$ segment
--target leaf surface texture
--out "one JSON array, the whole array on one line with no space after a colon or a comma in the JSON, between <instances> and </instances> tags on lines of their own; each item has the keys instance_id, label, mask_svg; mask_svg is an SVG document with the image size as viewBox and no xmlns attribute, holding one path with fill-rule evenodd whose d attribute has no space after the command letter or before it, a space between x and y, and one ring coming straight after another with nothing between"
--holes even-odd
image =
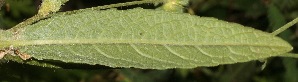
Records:
<instances>
[{"instance_id":1,"label":"leaf surface texture","mask_svg":"<svg viewBox=\"0 0 298 82\"><path fill-rule=\"evenodd\" d=\"M288 43L281 39L268 33L234 23L225 22L214 18L193 16L188 14L175 13L156 10L139 9L121 10L109 10L93 11L89 10L69 15L60 14L21 29L19 33L14 36L18 38L6 38L7 42L3 47L10 45L17 47L23 52L29 54L33 57L41 60L44 59L48 59L59 60L64 62L68 62L94 64L98 64L113 67L131 67L147 69L187 68L193 68L199 66L215 66L221 64L230 64L240 62L244 62L278 55L292 50L292 47Z\"/></svg>"}]
</instances>

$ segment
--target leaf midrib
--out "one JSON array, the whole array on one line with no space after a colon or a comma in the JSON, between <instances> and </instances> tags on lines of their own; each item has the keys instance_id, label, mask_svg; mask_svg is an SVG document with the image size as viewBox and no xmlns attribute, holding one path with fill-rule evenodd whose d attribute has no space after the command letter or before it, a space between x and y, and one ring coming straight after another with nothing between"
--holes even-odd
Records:
<instances>
[{"instance_id":1,"label":"leaf midrib","mask_svg":"<svg viewBox=\"0 0 298 82\"><path fill-rule=\"evenodd\" d=\"M54 44L59 45L76 44L139 44L164 45L169 45L186 46L247 46L264 47L274 47L289 48L285 45L266 45L258 44L234 43L208 43L204 43L189 41L188 42L182 41L179 42L175 41L168 41L154 40L136 39L116 39L95 39L72 39L68 40L20 40L8 41L14 46L21 46L38 45L49 45Z\"/></svg>"}]
</instances>

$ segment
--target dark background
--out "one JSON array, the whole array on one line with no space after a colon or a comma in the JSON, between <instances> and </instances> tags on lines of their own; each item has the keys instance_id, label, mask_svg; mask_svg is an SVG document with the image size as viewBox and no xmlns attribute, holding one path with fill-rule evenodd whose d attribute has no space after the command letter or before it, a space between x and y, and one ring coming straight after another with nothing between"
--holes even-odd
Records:
<instances>
[{"instance_id":1,"label":"dark background","mask_svg":"<svg viewBox=\"0 0 298 82\"><path fill-rule=\"evenodd\" d=\"M214 67L199 67L191 69L178 69L158 70L128 69L124 69L100 68L95 66L83 65L80 66L75 69L71 69L71 67L64 69L47 68L18 63L10 61L0 61L0 81L7 82L75 82L106 82L104 81L112 82L116 81L117 82L298 82L298 66L297 59L291 58L286 58L274 57L268 59L266 68L263 71L261 68L264 62L254 61L229 65L222 65ZM271 32L297 17L298 17L298 0L190 0L190 5L185 5L185 13L188 13L200 16L213 17L226 21L239 23L243 25L253 27L260 30ZM0 29L8 29L30 17L36 14L42 0L5 0L5 2L1 8L0 15ZM99 6L124 2L129 2L133 0L71 0L63 6L59 12L68 11ZM298 26L297 24L291 28L279 35L294 46L294 52L297 52L297 39L298 33L296 29ZM138 7L150 8L155 9L157 7L152 4L143 4L139 5L128 6L117 8L120 9L126 9ZM1 4L4 0L0 0Z\"/></svg>"}]
</instances>

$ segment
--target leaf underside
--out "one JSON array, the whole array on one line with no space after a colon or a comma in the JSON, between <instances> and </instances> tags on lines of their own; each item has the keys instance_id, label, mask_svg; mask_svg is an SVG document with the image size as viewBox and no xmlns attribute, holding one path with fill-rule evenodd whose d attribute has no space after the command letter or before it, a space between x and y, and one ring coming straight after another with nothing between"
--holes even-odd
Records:
<instances>
[{"instance_id":1,"label":"leaf underside","mask_svg":"<svg viewBox=\"0 0 298 82\"><path fill-rule=\"evenodd\" d=\"M88 10L74 14L68 15L60 14L21 29L18 34L13 37L18 39L10 38L4 40L0 46L1 47L5 47L12 45L20 49L20 51L28 54L37 59L48 59L59 60L64 62L85 63L94 65L97 64L113 67L131 67L147 69L187 68L193 68L199 66L215 66L221 64L230 64L239 62L243 62L275 56L292 50L292 47L286 42L281 39L270 34L234 23L230 23L213 18L205 17L199 17L186 14L168 12L156 10L136 9L131 9L129 10L110 10L94 11Z\"/></svg>"}]
</instances>

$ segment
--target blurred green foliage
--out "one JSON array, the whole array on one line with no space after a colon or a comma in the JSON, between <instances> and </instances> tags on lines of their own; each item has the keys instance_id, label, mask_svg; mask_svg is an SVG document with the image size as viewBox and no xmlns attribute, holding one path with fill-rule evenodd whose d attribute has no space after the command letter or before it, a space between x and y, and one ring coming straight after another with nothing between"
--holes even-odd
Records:
<instances>
[{"instance_id":1,"label":"blurred green foliage","mask_svg":"<svg viewBox=\"0 0 298 82\"><path fill-rule=\"evenodd\" d=\"M297 59L291 58L282 58L276 57L268 59L267 67L261 71L261 67L264 62L254 61L229 65L222 65L214 67L199 67L192 69L179 69L157 70L128 69L114 68L100 68L96 66L83 65L74 67L78 69L67 69L67 64L64 69L59 69L35 66L8 61L0 60L0 81L7 82L85 82L298 82L298 66ZM185 6L185 12L192 14L201 16L214 17L223 20L239 23L243 25L254 27L261 30L271 32L280 27L289 21L297 17L298 17L298 0L190 0L190 4ZM7 29L28 18L36 14L41 1L39 0L6 0L1 8L0 15L0 29ZM66 11L111 4L132 1L130 0L71 0L64 5L60 11ZM297 52L297 40L298 33L296 29L298 25L297 25L279 35L281 37L291 43L295 47L293 52ZM128 6L117 8L120 9L125 9L137 7L152 8L156 7L152 4L143 4L141 5Z\"/></svg>"}]
</instances>

